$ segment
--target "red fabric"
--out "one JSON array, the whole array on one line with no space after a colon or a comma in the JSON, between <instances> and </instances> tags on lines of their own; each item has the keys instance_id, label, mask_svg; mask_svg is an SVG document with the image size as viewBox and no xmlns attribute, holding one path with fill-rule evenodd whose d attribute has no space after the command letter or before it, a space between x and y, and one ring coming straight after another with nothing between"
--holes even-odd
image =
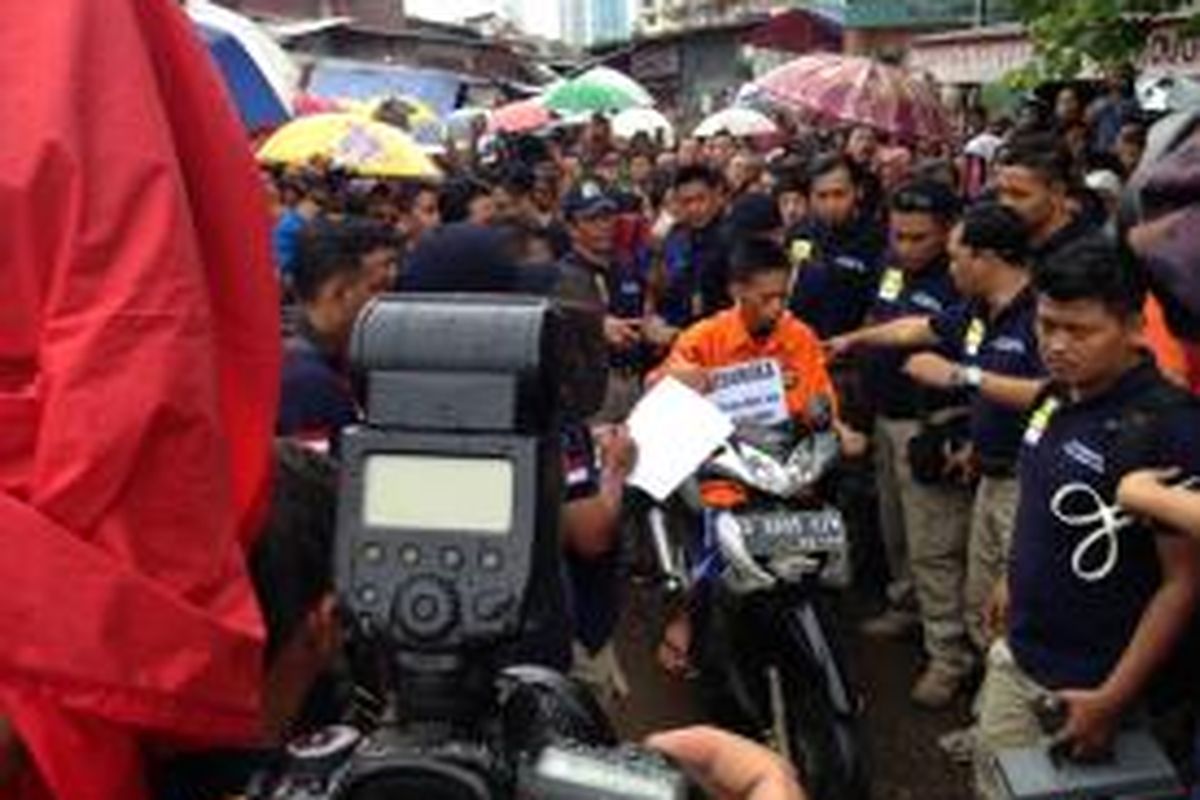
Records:
<instances>
[{"instance_id":1,"label":"red fabric","mask_svg":"<svg viewBox=\"0 0 1200 800\"><path fill-rule=\"evenodd\" d=\"M266 201L244 135L210 62L174 0L57 0L3 5L0 22L0 274L0 553L0 711L12 719L36 766L19 796L89 800L137 800L143 793L140 763L144 746L160 741L243 742L258 735L263 628L243 562L265 500L279 373L278 304L269 251Z\"/></svg>"}]
</instances>

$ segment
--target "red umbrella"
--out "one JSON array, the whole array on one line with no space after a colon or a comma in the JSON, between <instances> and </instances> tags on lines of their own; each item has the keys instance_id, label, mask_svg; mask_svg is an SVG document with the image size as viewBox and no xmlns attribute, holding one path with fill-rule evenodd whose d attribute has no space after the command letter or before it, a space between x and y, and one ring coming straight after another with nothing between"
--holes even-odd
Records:
<instances>
[{"instance_id":1,"label":"red umbrella","mask_svg":"<svg viewBox=\"0 0 1200 800\"><path fill-rule=\"evenodd\" d=\"M550 124L554 119L553 113L542 105L539 98L531 98L502 106L492 111L489 123L489 130L494 133L520 133L532 131Z\"/></svg>"},{"instance_id":2,"label":"red umbrella","mask_svg":"<svg viewBox=\"0 0 1200 800\"><path fill-rule=\"evenodd\" d=\"M910 140L925 138L948 139L953 132L938 97L930 86L901 68L884 64L867 58L829 54L815 54L799 58L766 74L752 85L755 92L766 99L787 107L843 122L865 124Z\"/></svg>"}]
</instances>

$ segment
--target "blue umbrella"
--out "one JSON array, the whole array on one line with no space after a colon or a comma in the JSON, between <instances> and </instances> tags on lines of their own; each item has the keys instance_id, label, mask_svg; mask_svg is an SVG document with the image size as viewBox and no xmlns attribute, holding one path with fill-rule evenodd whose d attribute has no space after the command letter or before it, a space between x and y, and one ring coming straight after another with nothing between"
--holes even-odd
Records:
<instances>
[{"instance_id":1,"label":"blue umbrella","mask_svg":"<svg viewBox=\"0 0 1200 800\"><path fill-rule=\"evenodd\" d=\"M252 131L276 127L289 120L290 116L286 105L242 42L231 33L216 27L197 22L197 27L222 75L231 97L246 127Z\"/></svg>"}]
</instances>

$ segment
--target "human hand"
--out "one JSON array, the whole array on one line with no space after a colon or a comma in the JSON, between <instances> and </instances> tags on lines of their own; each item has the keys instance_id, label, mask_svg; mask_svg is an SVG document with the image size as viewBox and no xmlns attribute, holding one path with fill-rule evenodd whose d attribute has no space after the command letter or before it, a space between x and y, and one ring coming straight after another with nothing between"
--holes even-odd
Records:
<instances>
[{"instance_id":1,"label":"human hand","mask_svg":"<svg viewBox=\"0 0 1200 800\"><path fill-rule=\"evenodd\" d=\"M701 726L657 734L649 738L647 745L671 758L715 800L805 800L806 796L793 767L774 752L757 743L715 728Z\"/></svg>"},{"instance_id":2,"label":"human hand","mask_svg":"<svg viewBox=\"0 0 1200 800\"><path fill-rule=\"evenodd\" d=\"M712 389L712 380L709 371L696 365L689 364L670 369L668 374L685 385L702 394L706 394Z\"/></svg>"},{"instance_id":3,"label":"human hand","mask_svg":"<svg viewBox=\"0 0 1200 800\"><path fill-rule=\"evenodd\" d=\"M977 465L973 443L967 442L962 446L956 449L948 446L945 452L945 463L942 474L949 480L956 481L963 485L970 485L977 476Z\"/></svg>"},{"instance_id":4,"label":"human hand","mask_svg":"<svg viewBox=\"0 0 1200 800\"><path fill-rule=\"evenodd\" d=\"M834 426L839 439L842 456L850 459L862 457L866 454L870 446L870 440L866 435L840 421L835 421Z\"/></svg>"},{"instance_id":5,"label":"human hand","mask_svg":"<svg viewBox=\"0 0 1200 800\"><path fill-rule=\"evenodd\" d=\"M1117 502L1123 508L1135 514L1146 514L1153 507L1155 499L1168 484L1179 477L1180 473L1179 469L1141 469L1129 473L1123 477L1119 484L1117 492Z\"/></svg>"},{"instance_id":6,"label":"human hand","mask_svg":"<svg viewBox=\"0 0 1200 800\"><path fill-rule=\"evenodd\" d=\"M939 389L948 389L956 387L956 374L959 366L945 357L932 353L918 353L907 360L904 366L904 372L911 378L924 385Z\"/></svg>"},{"instance_id":7,"label":"human hand","mask_svg":"<svg viewBox=\"0 0 1200 800\"><path fill-rule=\"evenodd\" d=\"M644 339L655 347L662 349L668 348L679 335L680 329L669 325L659 316L650 316L644 320L642 330Z\"/></svg>"},{"instance_id":8,"label":"human hand","mask_svg":"<svg viewBox=\"0 0 1200 800\"><path fill-rule=\"evenodd\" d=\"M851 334L846 334L826 340L822 344L826 356L829 361L834 361L844 357L850 353L855 347L855 342Z\"/></svg>"},{"instance_id":9,"label":"human hand","mask_svg":"<svg viewBox=\"0 0 1200 800\"><path fill-rule=\"evenodd\" d=\"M623 482L633 471L637 457L637 446L625 425L606 425L593 428L593 437L599 452L603 472L617 477Z\"/></svg>"},{"instance_id":10,"label":"human hand","mask_svg":"<svg viewBox=\"0 0 1200 800\"><path fill-rule=\"evenodd\" d=\"M625 351L637 345L641 340L641 320L620 318L609 315L604 318L604 335L609 346L618 351Z\"/></svg>"},{"instance_id":11,"label":"human hand","mask_svg":"<svg viewBox=\"0 0 1200 800\"><path fill-rule=\"evenodd\" d=\"M1102 760L1111 755L1113 739L1119 723L1121 710L1101 689L1086 690L1068 690L1059 692L1058 697L1065 703L1067 710L1067 721L1057 738L1067 746L1071 758L1082 762Z\"/></svg>"}]
</instances>

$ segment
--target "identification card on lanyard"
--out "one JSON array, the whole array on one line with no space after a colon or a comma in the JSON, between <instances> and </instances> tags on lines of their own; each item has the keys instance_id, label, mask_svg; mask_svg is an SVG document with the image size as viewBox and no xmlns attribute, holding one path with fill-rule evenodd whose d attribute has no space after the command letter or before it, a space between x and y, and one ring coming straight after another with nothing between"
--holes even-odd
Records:
<instances>
[{"instance_id":1,"label":"identification card on lanyard","mask_svg":"<svg viewBox=\"0 0 1200 800\"><path fill-rule=\"evenodd\" d=\"M1036 447L1043 437L1053 417L1061 406L1061 401L1056 397L1049 397L1035 410L1031 416L1024 435L1024 443L1031 447Z\"/></svg>"},{"instance_id":2,"label":"identification card on lanyard","mask_svg":"<svg viewBox=\"0 0 1200 800\"><path fill-rule=\"evenodd\" d=\"M882 277L878 294L878 298L887 302L893 302L899 299L904 289L905 283L905 278L904 273L899 269L891 268L886 270Z\"/></svg>"},{"instance_id":3,"label":"identification card on lanyard","mask_svg":"<svg viewBox=\"0 0 1200 800\"><path fill-rule=\"evenodd\" d=\"M971 358L976 358L978 357L987 334L987 328L985 322L980 318L977 317L972 319L964 338L964 351L967 356Z\"/></svg>"}]
</instances>

